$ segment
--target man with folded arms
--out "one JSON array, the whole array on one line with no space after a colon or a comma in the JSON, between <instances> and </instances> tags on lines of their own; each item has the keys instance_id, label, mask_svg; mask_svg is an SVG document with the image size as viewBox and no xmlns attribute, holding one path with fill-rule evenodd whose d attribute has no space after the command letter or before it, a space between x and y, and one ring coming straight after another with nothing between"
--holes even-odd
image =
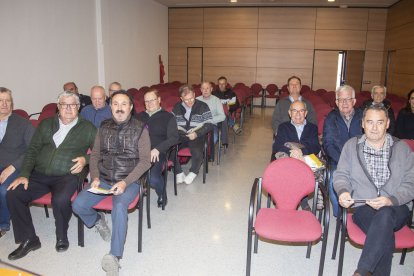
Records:
<instances>
[{"instance_id":1,"label":"man with folded arms","mask_svg":"<svg viewBox=\"0 0 414 276\"><path fill-rule=\"evenodd\" d=\"M77 188L80 173L88 162L87 150L92 147L96 132L96 128L88 121L78 116L78 112L80 104L79 98L76 93L64 92L59 95L57 104L59 113L53 117L43 120L35 131L24 159L20 175L8 188L7 199L13 225L13 229L16 243L20 243L19 247L7 257L12 261L23 257L31 251L41 248L41 243L35 232L29 207L30 202L50 192L52 196L52 205L56 229L56 244L55 248L57 252L62 252L67 250L69 246L67 235L68 226L72 213L71 198Z\"/></svg>"},{"instance_id":2,"label":"man with folded arms","mask_svg":"<svg viewBox=\"0 0 414 276\"><path fill-rule=\"evenodd\" d=\"M133 98L125 91L121 90L113 93L111 97L112 118L104 121L98 130L91 155L90 162L90 172L92 183L79 194L73 204L73 210L82 220L88 228L95 226L104 241L111 241L110 253L104 256L101 263L104 271L110 276L119 275L119 259L122 258L127 231L128 215L128 206L137 197L140 188L138 180L150 167L150 141L148 131L139 120L130 115L133 109ZM113 195L113 208L111 213L112 221L112 236L103 214L96 211L93 207L110 195L95 194L88 191L90 187L108 189Z\"/></svg>"},{"instance_id":3,"label":"man with folded arms","mask_svg":"<svg viewBox=\"0 0 414 276\"><path fill-rule=\"evenodd\" d=\"M189 147L191 154L191 167L187 176L184 173L179 162L176 162L177 168L176 167L177 172L176 179L177 183L182 183L191 184L196 177L203 161L204 138L213 128L211 123L213 118L210 110L207 104L199 100L195 99L195 93L189 85L182 85L179 89L179 91L182 102L177 103L174 107L172 113L175 115L177 126L187 131L196 128L198 129L189 133L179 132L180 136L179 141L181 142L180 147L181 148Z\"/></svg>"},{"instance_id":4,"label":"man with folded arms","mask_svg":"<svg viewBox=\"0 0 414 276\"><path fill-rule=\"evenodd\" d=\"M366 108L363 114L362 123L365 135L352 138L344 145L334 177L334 186L339 198L339 203L343 208L348 208L354 205L355 209L352 219L366 235L365 243L354 276L369 275L390 275L393 252L395 248L395 237L394 232L402 228L407 222L409 215L409 209L407 205L414 199L414 154L405 142L386 133L390 123L387 110L384 106L373 105Z\"/></svg>"}]
</instances>

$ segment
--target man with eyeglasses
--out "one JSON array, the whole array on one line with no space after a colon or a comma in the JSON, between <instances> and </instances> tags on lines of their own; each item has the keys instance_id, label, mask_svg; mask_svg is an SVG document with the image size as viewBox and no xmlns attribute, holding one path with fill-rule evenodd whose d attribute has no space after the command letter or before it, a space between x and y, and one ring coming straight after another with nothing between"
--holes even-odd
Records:
<instances>
[{"instance_id":1,"label":"man with eyeglasses","mask_svg":"<svg viewBox=\"0 0 414 276\"><path fill-rule=\"evenodd\" d=\"M279 100L276 105L272 117L272 128L276 137L278 128L281 123L290 121L290 119L288 111L292 102L299 100L305 103L307 107L307 118L306 116L307 121L312 123L316 125L317 123L316 114L313 105L308 100L304 98L300 95L301 87L301 79L296 76L291 76L287 82L288 86L287 86L289 93L289 97L285 98Z\"/></svg>"},{"instance_id":2,"label":"man with eyeglasses","mask_svg":"<svg viewBox=\"0 0 414 276\"><path fill-rule=\"evenodd\" d=\"M152 166L150 172L150 184L155 190L158 196L157 202L159 208L165 206L167 203L167 198L165 190L165 183L162 174L165 164L167 152L173 145L177 144L179 139L176 120L173 114L164 110L161 106L161 98L158 91L155 89L151 89L144 94L144 99L146 111L141 112L137 115L138 119L144 123L148 128L151 144L151 160Z\"/></svg>"},{"instance_id":3,"label":"man with eyeglasses","mask_svg":"<svg viewBox=\"0 0 414 276\"><path fill-rule=\"evenodd\" d=\"M318 138L318 130L316 125L306 120L307 111L307 107L305 103L299 100L297 100L291 103L288 113L291 119L290 121L280 124L277 131L278 135L277 135L273 144L272 155L272 160L278 158L290 156L297 159L304 160L304 155L314 154L317 155L320 150L320 146ZM301 205L302 209L306 210L310 210L307 200L307 196L302 200Z\"/></svg>"},{"instance_id":4,"label":"man with eyeglasses","mask_svg":"<svg viewBox=\"0 0 414 276\"><path fill-rule=\"evenodd\" d=\"M113 82L109 85L108 92L109 92L109 96L106 100L106 102L109 106L110 102L110 98L114 92L122 90L122 86L119 82L115 81Z\"/></svg>"},{"instance_id":5,"label":"man with eyeglasses","mask_svg":"<svg viewBox=\"0 0 414 276\"><path fill-rule=\"evenodd\" d=\"M91 89L91 96L92 104L85 107L80 113L81 116L87 120L93 123L96 128L99 128L103 121L112 117L111 109L109 105L106 103L106 99L105 90L102 86L93 86Z\"/></svg>"},{"instance_id":6,"label":"man with eyeglasses","mask_svg":"<svg viewBox=\"0 0 414 276\"><path fill-rule=\"evenodd\" d=\"M395 238L394 233L400 229L406 224L409 217L409 206L414 198L414 156L408 145L403 141L391 136L386 131L390 123L387 110L384 106L373 105L366 108L363 113L362 124L364 135L352 138L344 145L334 177L334 187L339 197L339 203L343 208L355 207L352 217L353 222L359 226L366 236L363 248L354 276L377 275L391 275L392 256L395 246Z\"/></svg>"},{"instance_id":7,"label":"man with eyeglasses","mask_svg":"<svg viewBox=\"0 0 414 276\"><path fill-rule=\"evenodd\" d=\"M337 196L333 189L332 183L333 179L332 174L336 169L342 149L345 143L351 138L362 134L361 122L362 116L362 111L359 109L353 109L356 102L355 95L355 91L351 86L345 85L337 88L336 91L336 101L337 109L332 110L328 115L324 122L323 133L323 148L328 158L328 161L330 173L329 193L333 209L333 213L335 217L338 215L339 208L338 207L338 201Z\"/></svg>"},{"instance_id":8,"label":"man with eyeglasses","mask_svg":"<svg viewBox=\"0 0 414 276\"><path fill-rule=\"evenodd\" d=\"M196 177L202 164L203 158L204 140L206 135L213 129L212 122L213 118L210 110L207 104L199 100L195 99L195 94L191 86L185 84L180 87L179 91L182 102L177 103L173 108L172 112L175 116L178 128L185 131L179 131L180 139L180 148L189 147L192 156L191 159L191 167L187 176L185 175L178 161L176 170L177 172L176 179L177 183L182 183L191 184Z\"/></svg>"},{"instance_id":9,"label":"man with eyeglasses","mask_svg":"<svg viewBox=\"0 0 414 276\"><path fill-rule=\"evenodd\" d=\"M376 85L372 87L371 92L371 98L373 99L366 100L361 107L362 110L371 105L381 105L385 107L387 109L390 122L390 126L386 131L392 135L393 135L395 130L395 117L394 112L391 106L391 102L386 99L387 88L384 86L380 85Z\"/></svg>"},{"instance_id":10,"label":"man with eyeglasses","mask_svg":"<svg viewBox=\"0 0 414 276\"><path fill-rule=\"evenodd\" d=\"M79 108L79 113L85 107L91 104L92 104L91 98L89 96L85 95L79 93L77 85L73 82L66 82L63 87L63 91L68 91L77 94L79 98L80 103Z\"/></svg>"},{"instance_id":11,"label":"man with eyeglasses","mask_svg":"<svg viewBox=\"0 0 414 276\"><path fill-rule=\"evenodd\" d=\"M56 244L55 248L57 252L67 251L69 244L67 234L68 226L72 213L71 198L77 188L79 174L88 162L87 150L93 146L96 132L96 128L88 121L78 116L78 112L80 104L78 95L70 92L62 92L58 98L58 114L41 122L34 134L26 153L19 177L8 186L7 200L11 215L15 240L20 246L8 256L9 260L15 260L24 257L31 251L37 250L42 246L35 231L29 207L30 202L50 192L52 193L52 205L56 229Z\"/></svg>"}]
</instances>

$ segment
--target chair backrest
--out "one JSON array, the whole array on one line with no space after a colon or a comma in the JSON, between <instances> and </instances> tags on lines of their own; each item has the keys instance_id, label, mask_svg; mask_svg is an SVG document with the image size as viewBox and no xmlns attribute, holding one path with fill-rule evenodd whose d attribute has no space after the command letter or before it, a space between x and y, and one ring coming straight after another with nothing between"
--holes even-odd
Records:
<instances>
[{"instance_id":1,"label":"chair backrest","mask_svg":"<svg viewBox=\"0 0 414 276\"><path fill-rule=\"evenodd\" d=\"M251 85L251 88L253 95L258 96L262 94L263 90L263 89L262 85L258 83L255 83Z\"/></svg>"},{"instance_id":2,"label":"chair backrest","mask_svg":"<svg viewBox=\"0 0 414 276\"><path fill-rule=\"evenodd\" d=\"M313 172L307 164L299 160L288 157L286 158L282 158L274 161L267 166L263 175L263 188L269 193L276 204L276 208L281 209L296 209L301 199L315 190L315 180Z\"/></svg>"},{"instance_id":3,"label":"chair backrest","mask_svg":"<svg viewBox=\"0 0 414 276\"><path fill-rule=\"evenodd\" d=\"M55 116L57 109L57 104L55 103L50 103L46 105L45 105L42 110L38 118L39 122L43 120L44 119Z\"/></svg>"},{"instance_id":4,"label":"chair backrest","mask_svg":"<svg viewBox=\"0 0 414 276\"><path fill-rule=\"evenodd\" d=\"M413 152L414 152L414 140L406 139L403 140L406 142Z\"/></svg>"},{"instance_id":5,"label":"chair backrest","mask_svg":"<svg viewBox=\"0 0 414 276\"><path fill-rule=\"evenodd\" d=\"M24 110L20 109L16 109L12 111L14 113L24 118L29 120L30 118L29 114Z\"/></svg>"}]
</instances>

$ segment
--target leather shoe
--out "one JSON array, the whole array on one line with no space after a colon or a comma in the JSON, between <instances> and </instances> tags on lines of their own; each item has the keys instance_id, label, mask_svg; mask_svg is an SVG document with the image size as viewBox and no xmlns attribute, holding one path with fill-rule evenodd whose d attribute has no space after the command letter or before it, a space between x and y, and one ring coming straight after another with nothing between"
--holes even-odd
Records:
<instances>
[{"instance_id":1,"label":"leather shoe","mask_svg":"<svg viewBox=\"0 0 414 276\"><path fill-rule=\"evenodd\" d=\"M163 197L161 196L159 196L157 201L158 207L159 208L161 208L163 204ZM168 198L166 196L165 201L165 205L163 206L166 206L168 202Z\"/></svg>"},{"instance_id":2,"label":"leather shoe","mask_svg":"<svg viewBox=\"0 0 414 276\"><path fill-rule=\"evenodd\" d=\"M16 260L21 258L25 256L31 251L37 250L37 249L41 248L41 244L39 239L37 236L36 239L32 240L27 240L20 244L20 246L14 251L8 255L8 259L11 260Z\"/></svg>"},{"instance_id":3,"label":"leather shoe","mask_svg":"<svg viewBox=\"0 0 414 276\"><path fill-rule=\"evenodd\" d=\"M67 240L59 239L56 243L56 244L55 248L57 252L62 252L66 251L69 247L69 242Z\"/></svg>"}]
</instances>

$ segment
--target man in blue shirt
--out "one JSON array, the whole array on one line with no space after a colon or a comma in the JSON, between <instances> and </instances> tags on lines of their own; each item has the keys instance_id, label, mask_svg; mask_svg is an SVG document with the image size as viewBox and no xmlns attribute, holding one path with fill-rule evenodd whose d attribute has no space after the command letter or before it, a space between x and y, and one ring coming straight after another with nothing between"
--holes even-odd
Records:
<instances>
[{"instance_id":1,"label":"man in blue shirt","mask_svg":"<svg viewBox=\"0 0 414 276\"><path fill-rule=\"evenodd\" d=\"M83 108L80 114L83 118L93 123L96 128L99 128L102 122L103 121L112 117L111 110L110 106L105 102L106 98L105 89L101 86L93 86L91 89L91 96L92 104L87 106Z\"/></svg>"}]
</instances>

